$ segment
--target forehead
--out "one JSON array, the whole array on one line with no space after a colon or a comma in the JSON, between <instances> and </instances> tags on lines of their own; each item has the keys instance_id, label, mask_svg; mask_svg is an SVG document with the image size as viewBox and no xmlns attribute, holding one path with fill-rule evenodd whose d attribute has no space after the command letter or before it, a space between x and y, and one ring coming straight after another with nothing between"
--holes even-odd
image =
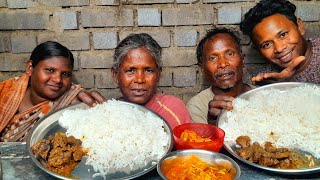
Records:
<instances>
[{"instance_id":1,"label":"forehead","mask_svg":"<svg viewBox=\"0 0 320 180\"><path fill-rule=\"evenodd\" d=\"M238 49L238 45L236 41L230 34L226 33L219 33L213 36L206 42L204 46L204 50L217 51L223 51L227 49Z\"/></svg>"},{"instance_id":2,"label":"forehead","mask_svg":"<svg viewBox=\"0 0 320 180\"><path fill-rule=\"evenodd\" d=\"M255 26L253 30L253 36L254 40L258 41L262 41L266 39L268 39L277 35L280 31L292 29L297 29L297 27L294 22L293 22L285 16L280 14L275 14L262 19L262 21Z\"/></svg>"},{"instance_id":3,"label":"forehead","mask_svg":"<svg viewBox=\"0 0 320 180\"><path fill-rule=\"evenodd\" d=\"M121 59L121 66L127 66L131 65L132 66L139 65L152 66L156 66L156 61L148 49L144 48L137 48L135 49L130 49Z\"/></svg>"},{"instance_id":4,"label":"forehead","mask_svg":"<svg viewBox=\"0 0 320 180\"><path fill-rule=\"evenodd\" d=\"M60 56L56 56L40 61L39 62L36 66L44 66L59 67L68 68L72 68L72 66L71 61L67 58Z\"/></svg>"}]
</instances>

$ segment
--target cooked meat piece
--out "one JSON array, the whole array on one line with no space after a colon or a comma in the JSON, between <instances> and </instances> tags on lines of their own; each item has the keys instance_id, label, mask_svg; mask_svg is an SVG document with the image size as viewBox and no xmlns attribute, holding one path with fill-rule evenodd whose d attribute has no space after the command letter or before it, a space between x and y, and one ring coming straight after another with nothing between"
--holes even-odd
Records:
<instances>
[{"instance_id":1,"label":"cooked meat piece","mask_svg":"<svg viewBox=\"0 0 320 180\"><path fill-rule=\"evenodd\" d=\"M53 136L49 136L48 140L42 140L34 145L32 149L36 156L40 156L39 161L50 170L59 174L70 176L72 171L76 166L79 161L81 161L83 155L85 154L82 149L81 144L82 144L81 140L77 139L73 137L67 137L65 133L57 133Z\"/></svg>"},{"instance_id":2,"label":"cooked meat piece","mask_svg":"<svg viewBox=\"0 0 320 180\"><path fill-rule=\"evenodd\" d=\"M254 151L253 156L253 162L255 162L259 161L260 157L263 156L269 156L265 154L267 153L266 152L263 148L259 143L256 142L251 146L253 153Z\"/></svg>"},{"instance_id":3,"label":"cooked meat piece","mask_svg":"<svg viewBox=\"0 0 320 180\"><path fill-rule=\"evenodd\" d=\"M289 151L287 152L282 152L284 153L280 152L277 152L273 153L273 157L278 159L282 159L287 158L289 157L291 152Z\"/></svg>"},{"instance_id":4,"label":"cooked meat piece","mask_svg":"<svg viewBox=\"0 0 320 180\"><path fill-rule=\"evenodd\" d=\"M281 169L285 169L290 168L291 164L290 166L290 160L288 159L284 159L283 161L282 159L276 167Z\"/></svg>"},{"instance_id":5,"label":"cooked meat piece","mask_svg":"<svg viewBox=\"0 0 320 180\"><path fill-rule=\"evenodd\" d=\"M271 167L276 165L279 164L279 161L276 159L271 158L267 157L261 157L260 161L259 159L259 164L263 166L266 166Z\"/></svg>"},{"instance_id":6,"label":"cooked meat piece","mask_svg":"<svg viewBox=\"0 0 320 180\"><path fill-rule=\"evenodd\" d=\"M301 167L301 166L304 162L302 156L298 153L292 150L290 150L286 148L277 148L273 146L271 142L266 142L264 143L264 147L262 147L259 143L255 142L251 145L250 144L250 138L247 136L239 136L236 141L241 147L241 148L236 150L239 156L251 162L257 163L264 166L274 167L281 168L296 168Z\"/></svg>"},{"instance_id":7,"label":"cooked meat piece","mask_svg":"<svg viewBox=\"0 0 320 180\"><path fill-rule=\"evenodd\" d=\"M45 160L46 160L49 152L51 148L50 143L50 141L46 140L41 140L41 141L32 146L32 149L33 153L42 158Z\"/></svg>"},{"instance_id":8,"label":"cooked meat piece","mask_svg":"<svg viewBox=\"0 0 320 180\"><path fill-rule=\"evenodd\" d=\"M287 148L277 148L277 151L280 152L288 152L290 150Z\"/></svg>"},{"instance_id":9,"label":"cooked meat piece","mask_svg":"<svg viewBox=\"0 0 320 180\"><path fill-rule=\"evenodd\" d=\"M81 161L82 157L83 155L84 157L84 153L80 147L80 149L78 148L77 150L73 152L73 157L74 161Z\"/></svg>"},{"instance_id":10,"label":"cooked meat piece","mask_svg":"<svg viewBox=\"0 0 320 180\"><path fill-rule=\"evenodd\" d=\"M64 165L70 163L72 157L72 153L69 151L64 151L60 148L54 148L50 153L48 160L48 165L55 167L63 166Z\"/></svg>"},{"instance_id":11,"label":"cooked meat piece","mask_svg":"<svg viewBox=\"0 0 320 180\"><path fill-rule=\"evenodd\" d=\"M271 142L266 142L264 146L266 151L269 152L276 152L277 150L277 148L273 146Z\"/></svg>"},{"instance_id":12,"label":"cooked meat piece","mask_svg":"<svg viewBox=\"0 0 320 180\"><path fill-rule=\"evenodd\" d=\"M249 147L245 148L243 148L236 150L241 157L247 160L252 156L252 149Z\"/></svg>"},{"instance_id":13,"label":"cooked meat piece","mask_svg":"<svg viewBox=\"0 0 320 180\"><path fill-rule=\"evenodd\" d=\"M252 148L259 151L264 150L263 148L259 143L255 142L252 144Z\"/></svg>"},{"instance_id":14,"label":"cooked meat piece","mask_svg":"<svg viewBox=\"0 0 320 180\"><path fill-rule=\"evenodd\" d=\"M258 162L260 158L263 154L266 151L258 144L260 143L255 142L253 145L246 148L242 148L238 150L237 150L240 156L251 162Z\"/></svg>"},{"instance_id":15,"label":"cooked meat piece","mask_svg":"<svg viewBox=\"0 0 320 180\"><path fill-rule=\"evenodd\" d=\"M72 146L81 146L82 143L81 140L77 139L73 136L69 136L68 138L67 136L67 143L71 145Z\"/></svg>"},{"instance_id":16,"label":"cooked meat piece","mask_svg":"<svg viewBox=\"0 0 320 180\"><path fill-rule=\"evenodd\" d=\"M236 139L236 143L240 145L242 148L246 148L246 147L250 146L250 140L251 142L250 137L246 136L240 136Z\"/></svg>"},{"instance_id":17,"label":"cooked meat piece","mask_svg":"<svg viewBox=\"0 0 320 180\"><path fill-rule=\"evenodd\" d=\"M67 137L65 133L56 133L54 136L53 141L53 145L54 149L56 147L62 147L62 148L66 146L67 146Z\"/></svg>"},{"instance_id":18,"label":"cooked meat piece","mask_svg":"<svg viewBox=\"0 0 320 180\"><path fill-rule=\"evenodd\" d=\"M252 162L259 162L259 161L261 158L263 154L262 152L257 151L253 151L252 156Z\"/></svg>"}]
</instances>

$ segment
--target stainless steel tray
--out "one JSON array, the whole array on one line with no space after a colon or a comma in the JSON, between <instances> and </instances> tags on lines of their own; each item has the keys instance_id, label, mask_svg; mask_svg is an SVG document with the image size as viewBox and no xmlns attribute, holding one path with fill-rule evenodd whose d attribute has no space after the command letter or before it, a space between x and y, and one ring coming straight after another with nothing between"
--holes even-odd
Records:
<instances>
[{"instance_id":1,"label":"stainless steel tray","mask_svg":"<svg viewBox=\"0 0 320 180\"><path fill-rule=\"evenodd\" d=\"M83 103L74 105L68 106L55 112L49 114L40 121L35 124L35 125L29 133L27 139L27 149L31 159L38 167L47 173L57 178L62 179L104 179L100 176L92 178L95 173L96 173L91 166L85 165L86 157L84 156L82 160L72 172L75 178L72 178L60 175L49 170L45 167L37 160L32 151L31 148L35 143L44 138L47 138L57 132L66 132L66 129L65 129L59 125L58 120L61 115L65 110L82 109L87 109L90 107ZM109 179L115 179L119 180L126 179L131 179L139 177L147 173L156 168L158 161L149 161L145 166L137 168L136 170L130 171L121 169L111 170L114 172L109 174L104 178ZM169 143L166 148L166 152L163 156L170 152L173 146L173 142L172 131L168 123L155 113L147 109L142 106L131 103L123 102L122 103L128 104L132 106L136 106L140 110L144 112L149 111L156 117L160 117L164 122L165 126L165 130L171 138L169 138ZM127 171L128 173L124 172Z\"/></svg>"},{"instance_id":2,"label":"stainless steel tray","mask_svg":"<svg viewBox=\"0 0 320 180\"><path fill-rule=\"evenodd\" d=\"M168 180L162 172L161 169L161 167L164 161L171 158L187 156L193 154L197 156L204 161L211 164L216 163L226 162L230 163L235 170L236 170L236 174L235 175L234 180L238 180L240 178L241 172L240 168L236 162L229 157L223 154L211 151L199 149L189 149L187 150L180 150L171 152L164 156L159 162L157 166L157 170L159 175L165 180Z\"/></svg>"},{"instance_id":3,"label":"stainless steel tray","mask_svg":"<svg viewBox=\"0 0 320 180\"><path fill-rule=\"evenodd\" d=\"M237 154L235 150L236 150L236 145L235 141L225 141L224 144L225 149L232 155L236 158L245 163L254 167L280 174L294 175L307 174L311 173L320 172L320 166L316 166L312 168L298 169L281 169L263 166L260 165L255 163L250 162L244 159ZM277 89L284 92L290 89L297 87L301 87L307 85L316 85L316 84L305 83L295 82L285 82L281 83L278 83L267 85L253 89L237 97L237 98L248 99L255 94L265 90L276 89ZM227 111L224 110L218 118L217 125L219 127L221 127L221 124L227 121ZM300 149L294 149L303 153L307 153L299 150ZM320 161L320 159L315 159L316 161ZM320 87L320 85L317 85L318 86Z\"/></svg>"}]
</instances>

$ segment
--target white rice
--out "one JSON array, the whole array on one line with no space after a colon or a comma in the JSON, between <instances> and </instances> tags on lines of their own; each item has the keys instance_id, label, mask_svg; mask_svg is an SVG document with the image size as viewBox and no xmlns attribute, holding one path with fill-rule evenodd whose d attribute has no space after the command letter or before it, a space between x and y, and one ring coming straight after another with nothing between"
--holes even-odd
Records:
<instances>
[{"instance_id":1,"label":"white rice","mask_svg":"<svg viewBox=\"0 0 320 180\"><path fill-rule=\"evenodd\" d=\"M226 133L225 141L229 141L234 142L237 137L241 135L246 135L250 137L252 141L262 144L267 141L272 142L278 147L283 147L296 148L311 153L315 158L320 158L320 104L320 88L316 86L305 86L284 91L276 90L267 90L257 93L248 100L240 99L238 98L234 100L233 105L234 109L226 113L227 121L219 125ZM273 132L274 136L269 135Z\"/></svg>"},{"instance_id":2,"label":"white rice","mask_svg":"<svg viewBox=\"0 0 320 180\"><path fill-rule=\"evenodd\" d=\"M149 112L143 112L136 107L114 100L109 100L107 102L86 110L68 110L63 113L59 120L60 125L67 129L67 135L72 135L82 140L82 145L84 149L88 149L86 165L92 165L94 170L102 175L106 175L110 171L115 169L119 170L130 167L130 169L137 165L146 165L146 159L159 160L165 153L169 140L169 136L164 129L164 121Z\"/></svg>"}]
</instances>

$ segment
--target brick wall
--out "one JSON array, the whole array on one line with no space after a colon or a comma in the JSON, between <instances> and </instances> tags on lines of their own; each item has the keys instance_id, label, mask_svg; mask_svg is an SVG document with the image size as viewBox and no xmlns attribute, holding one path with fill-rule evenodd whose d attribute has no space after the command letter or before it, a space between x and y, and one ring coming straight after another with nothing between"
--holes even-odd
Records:
<instances>
[{"instance_id":1,"label":"brick wall","mask_svg":"<svg viewBox=\"0 0 320 180\"><path fill-rule=\"evenodd\" d=\"M195 49L198 42L208 29L215 27L230 27L239 29L238 25L243 14L256 4L257 0L36 0L0 0L0 81L21 74L24 70L24 63L29 57L31 52L37 44L49 40L56 40L69 48L73 52L75 57L74 80L88 89L96 89L108 98L118 96L119 92L116 85L112 82L110 68L111 68L113 51L119 41L131 33L137 33L146 32L153 36L163 48L163 61L164 67L159 85L159 91L180 96L185 102L193 95L207 86L196 64ZM291 0L297 7L297 16L303 19L307 32L307 37L320 36L320 0ZM258 72L265 62L251 46L249 37L241 35L243 50L246 55L246 70L245 81Z\"/></svg>"}]
</instances>

